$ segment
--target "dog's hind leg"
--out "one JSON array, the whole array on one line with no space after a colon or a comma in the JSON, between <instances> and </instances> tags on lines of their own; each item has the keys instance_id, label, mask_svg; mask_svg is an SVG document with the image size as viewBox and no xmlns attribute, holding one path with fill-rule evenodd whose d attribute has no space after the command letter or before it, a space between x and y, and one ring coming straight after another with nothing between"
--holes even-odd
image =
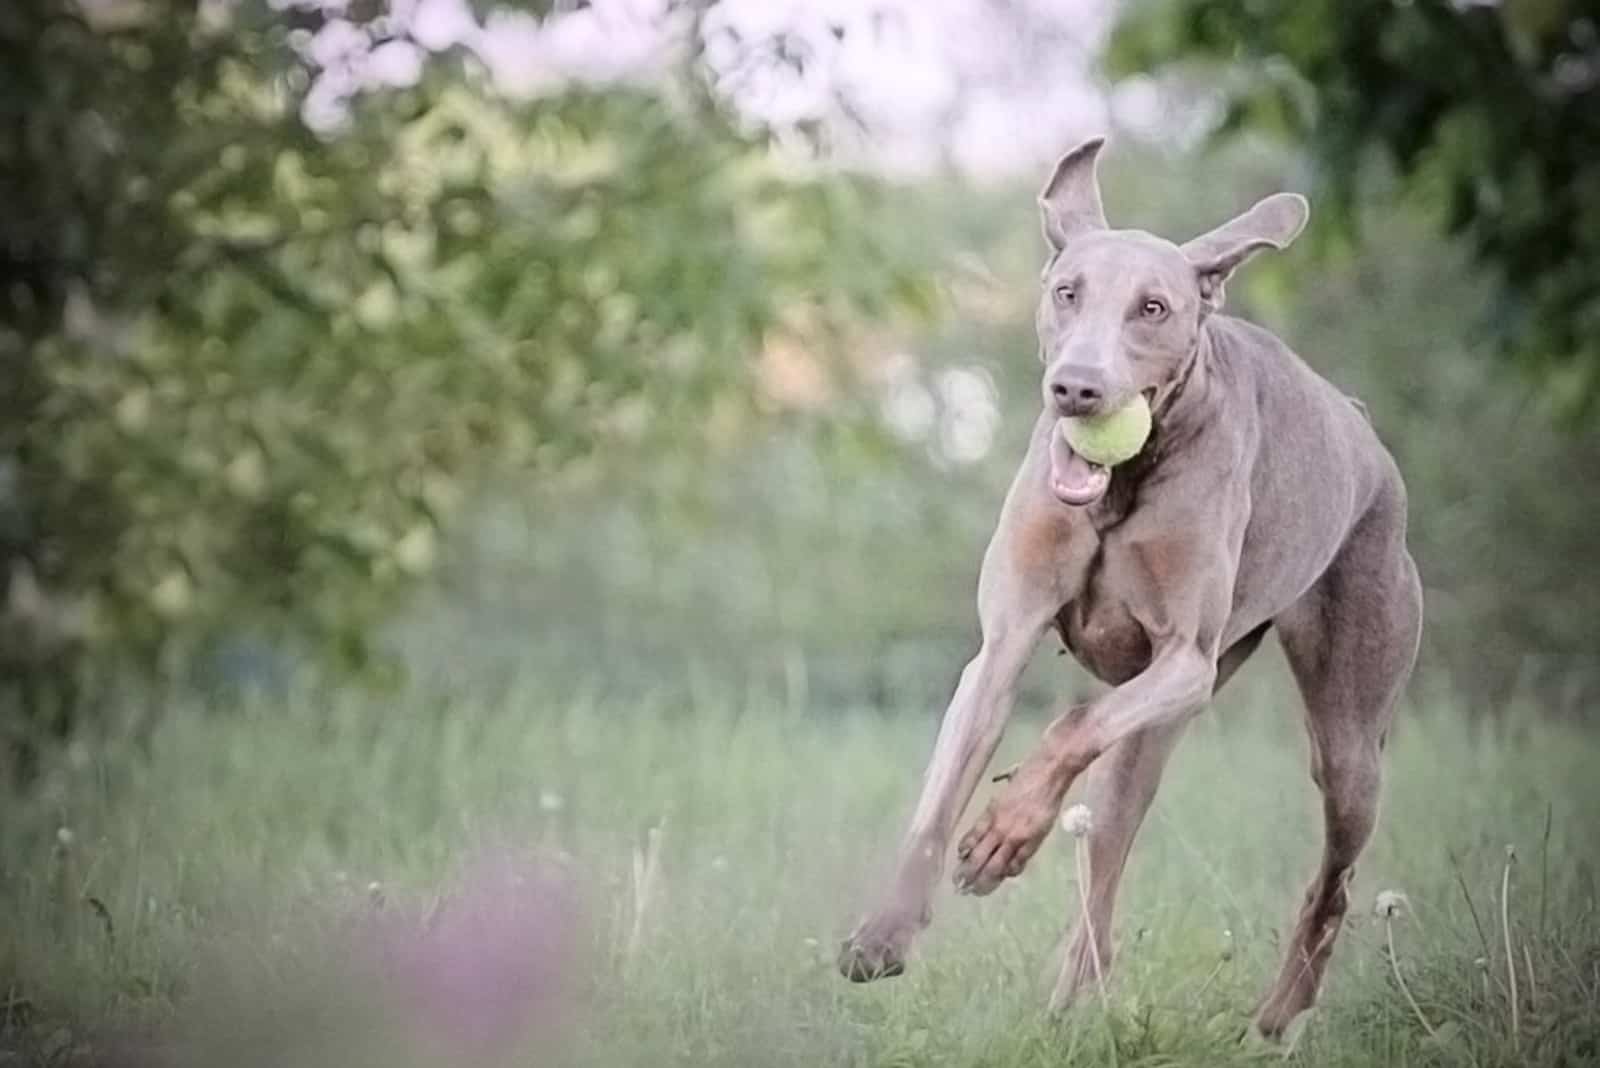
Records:
<instances>
[{"instance_id":1,"label":"dog's hind leg","mask_svg":"<svg viewBox=\"0 0 1600 1068\"><path fill-rule=\"evenodd\" d=\"M1050 999L1051 1009L1065 1008L1085 985L1097 979L1094 953L1098 954L1098 978L1108 974L1114 957L1112 934L1116 895L1133 843L1157 791L1165 765L1182 734L1186 722L1180 721L1147 728L1119 742L1091 766L1087 774L1086 799L1093 817L1089 840L1089 895L1086 926L1082 907L1073 905L1074 927L1062 969ZM1239 640L1220 657L1214 693L1220 689L1257 649L1271 623L1262 625Z\"/></svg>"},{"instance_id":2,"label":"dog's hind leg","mask_svg":"<svg viewBox=\"0 0 1600 1068\"><path fill-rule=\"evenodd\" d=\"M1087 774L1086 799L1093 817L1089 838L1089 880L1087 912L1074 902L1075 927L1060 974L1050 999L1051 1010L1067 1006L1082 988L1109 973L1113 958L1112 927L1117 890L1135 837L1154 798L1166 762L1187 722L1180 720L1146 728L1122 739L1091 766Z\"/></svg>"},{"instance_id":3,"label":"dog's hind leg","mask_svg":"<svg viewBox=\"0 0 1600 1068\"><path fill-rule=\"evenodd\" d=\"M1258 648L1271 625L1270 620L1249 632L1227 649L1218 660L1216 680L1213 687L1213 695L1219 692L1240 667L1251 657Z\"/></svg>"},{"instance_id":4,"label":"dog's hind leg","mask_svg":"<svg viewBox=\"0 0 1600 1068\"><path fill-rule=\"evenodd\" d=\"M1299 1013L1313 1005L1348 903L1348 886L1355 864L1374 828L1381 782L1381 754L1397 700L1413 666L1419 642L1422 610L1420 586L1413 562L1404 549L1404 502L1381 502L1359 524L1329 570L1303 599L1276 620L1285 654L1305 700L1311 752L1311 775L1323 795L1325 842L1321 865L1308 889L1279 975L1258 1009L1256 1024L1267 1037L1279 1037Z\"/></svg>"}]
</instances>

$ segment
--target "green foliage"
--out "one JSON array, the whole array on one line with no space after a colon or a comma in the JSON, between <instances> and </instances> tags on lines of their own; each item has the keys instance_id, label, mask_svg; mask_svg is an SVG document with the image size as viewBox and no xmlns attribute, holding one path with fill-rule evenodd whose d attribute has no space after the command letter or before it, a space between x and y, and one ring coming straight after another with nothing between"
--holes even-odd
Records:
<instances>
[{"instance_id":1,"label":"green foliage","mask_svg":"<svg viewBox=\"0 0 1600 1068\"><path fill-rule=\"evenodd\" d=\"M1354 224L1368 149L1378 149L1451 233L1461 235L1499 284L1481 323L1496 335L1504 352L1549 386L1553 396L1570 410L1600 399L1600 179L1600 27L1592 6L1570 0L1526 0L1497 4L1319 0L1286 8L1244 0L1178 0L1140 4L1115 33L1110 62L1122 74L1205 65L1209 82L1219 67L1226 110L1219 135L1249 127L1305 140L1322 164L1319 214Z\"/></svg>"},{"instance_id":2,"label":"green foliage","mask_svg":"<svg viewBox=\"0 0 1600 1068\"><path fill-rule=\"evenodd\" d=\"M924 258L946 266L948 311L934 329L908 332L903 349L920 354L917 380L936 401L941 373L957 367L987 375L997 388L998 421L991 453L970 465L953 464L938 451L941 408L929 436L884 454L881 439L787 432L715 463L652 464L648 479L595 482L579 494L499 496L474 516L433 590L390 630L417 674L475 686L531 662L600 664L608 686L644 691L703 677L748 677L807 692L819 703L942 706L977 638L974 598L980 558L1039 407L1039 370L1032 318L1042 251L1029 182L982 192L952 182L896 199L895 229L934 235ZM1378 433L1398 459L1410 491L1409 541L1426 585L1427 619L1419 684L1453 681L1474 713L1592 719L1600 680L1600 495L1587 491L1582 473L1600 467L1600 427L1562 428L1538 393L1508 378L1469 318L1491 291L1463 248L1443 240L1403 205L1388 202L1366 209L1363 241L1340 256L1319 256L1304 248L1257 258L1230 284L1228 310L1271 328L1325 376L1366 403ZM1142 158L1125 147L1106 162L1107 207L1112 221L1182 238L1206 231L1263 194L1296 186L1296 158L1242 145L1172 164ZM1042 669L1024 686L1025 699L1045 708L1088 680ZM1057 641L1048 638L1037 668L1055 669Z\"/></svg>"},{"instance_id":3,"label":"green foliage","mask_svg":"<svg viewBox=\"0 0 1600 1068\"><path fill-rule=\"evenodd\" d=\"M582 458L727 446L769 411L752 358L774 336L799 338L820 348L860 316L884 316L920 298L919 281L892 263L870 225L877 194L864 182L789 176L685 75L662 91L571 88L521 103L496 95L466 57L438 58L415 88L362 94L347 130L319 139L298 117L307 77L291 49L292 21L250 4L216 25L187 4L131 0L90 23L69 0L25 0L0 12L1 187L0 340L7 418L0 430L0 560L74 612L78 638L149 664L233 628L283 628L354 664L365 659L367 626L407 583L430 570L462 497L492 471L557 475Z\"/></svg>"}]
</instances>

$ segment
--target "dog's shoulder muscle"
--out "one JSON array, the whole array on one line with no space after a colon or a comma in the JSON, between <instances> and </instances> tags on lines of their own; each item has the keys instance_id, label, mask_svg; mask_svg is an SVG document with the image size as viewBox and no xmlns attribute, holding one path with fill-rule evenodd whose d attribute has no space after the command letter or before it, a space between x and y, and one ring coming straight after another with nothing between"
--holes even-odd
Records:
<instances>
[{"instance_id":1,"label":"dog's shoulder muscle","mask_svg":"<svg viewBox=\"0 0 1600 1068\"><path fill-rule=\"evenodd\" d=\"M1271 332L1241 320L1216 315L1207 325L1216 359L1229 369L1224 377L1234 394L1231 416L1256 420L1255 449L1249 463L1250 517L1244 540L1236 602L1247 622L1266 620L1295 599L1321 574L1373 501L1400 488L1397 468L1362 410Z\"/></svg>"}]
</instances>

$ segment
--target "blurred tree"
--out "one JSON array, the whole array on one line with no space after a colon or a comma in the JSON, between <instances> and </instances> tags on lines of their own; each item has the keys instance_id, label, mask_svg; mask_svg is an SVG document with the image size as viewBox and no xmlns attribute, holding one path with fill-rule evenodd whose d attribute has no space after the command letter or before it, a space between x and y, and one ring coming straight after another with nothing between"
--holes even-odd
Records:
<instances>
[{"instance_id":1,"label":"blurred tree","mask_svg":"<svg viewBox=\"0 0 1600 1068\"><path fill-rule=\"evenodd\" d=\"M1312 0L1286 7L1249 0L1151 0L1132 9L1114 34L1110 64L1123 74L1168 70L1189 60L1227 68L1220 81L1226 106L1218 135L1246 127L1305 138L1324 165L1320 214L1351 228L1366 149L1380 149L1422 201L1440 212L1449 232L1463 235L1499 285L1485 317L1504 354L1536 375L1568 411L1586 408L1600 397L1600 116L1600 10L1580 0L1507 0L1503 3L1466 3L1449 0Z\"/></svg>"},{"instance_id":2,"label":"blurred tree","mask_svg":"<svg viewBox=\"0 0 1600 1068\"><path fill-rule=\"evenodd\" d=\"M13 0L0 6L0 489L0 678L56 678L75 652L94 647L102 660L160 666L230 628L283 628L352 665L367 658L366 630L391 593L432 568L439 536L467 487L490 470L554 473L607 450L639 455L668 442L685 451L736 435L764 410L752 355L775 334L822 341L854 319L925 301L919 277L898 267L875 236L873 189L858 180L786 177L758 138L735 125L687 68L655 90L564 86L524 101L501 96L469 53L431 58L407 86L358 92L338 132L319 137L300 118L311 75L299 54L330 18L318 10L169 0ZM339 22L371 48L393 36L376 4Z\"/></svg>"},{"instance_id":3,"label":"blurred tree","mask_svg":"<svg viewBox=\"0 0 1600 1068\"><path fill-rule=\"evenodd\" d=\"M402 614L394 632L417 676L457 687L520 677L594 685L594 663L604 663L604 687L646 699L717 684L799 696L805 708L941 709L978 636L972 606L980 557L1040 406L1033 316L1043 252L1030 179L1008 186L937 181L897 198L890 212L900 230L927 236L926 261L950 264L946 315L901 339L903 378L887 363L874 391L887 412L907 387L923 398L921 419L886 419L905 447L884 464L855 453L849 435L782 435L716 463L651 468L650 478L562 491L559 517L536 495L503 496L477 514L437 584ZM1532 389L1508 388L1503 365L1461 312L1488 301L1492 287L1458 242L1446 240L1405 204L1388 200L1362 205L1364 239L1345 256L1318 256L1301 247L1254 263L1228 292L1232 311L1273 329L1336 385L1362 398L1406 477L1411 503L1408 537L1426 582L1427 624L1416 693L1446 692L1449 706L1490 717L1528 712L1593 722L1600 684L1600 497L1586 490L1582 474L1600 467L1600 425L1564 429ZM1240 142L1175 165L1125 144L1104 165L1109 218L1180 238L1205 231L1260 196L1298 184L1299 153ZM958 462L941 443L962 412L938 386L950 372L979 373L994 383L995 435L988 454ZM1019 691L1027 706L1045 710L1085 680L1068 659L1041 655ZM1270 684L1274 674L1258 661L1241 685ZM703 513L679 522L674 513L693 505ZM546 625L558 605L560 628Z\"/></svg>"}]
</instances>

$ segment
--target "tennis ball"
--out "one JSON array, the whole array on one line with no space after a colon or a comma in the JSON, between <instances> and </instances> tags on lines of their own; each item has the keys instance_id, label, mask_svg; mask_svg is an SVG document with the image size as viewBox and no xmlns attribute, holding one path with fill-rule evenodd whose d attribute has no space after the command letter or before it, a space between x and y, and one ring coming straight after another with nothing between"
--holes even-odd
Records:
<instances>
[{"instance_id":1,"label":"tennis ball","mask_svg":"<svg viewBox=\"0 0 1600 1068\"><path fill-rule=\"evenodd\" d=\"M1093 463L1109 468L1124 462L1138 454L1148 438L1152 423L1148 402L1142 393L1135 395L1132 401L1115 412L1089 417L1066 417L1060 421L1060 433L1076 454Z\"/></svg>"}]
</instances>

